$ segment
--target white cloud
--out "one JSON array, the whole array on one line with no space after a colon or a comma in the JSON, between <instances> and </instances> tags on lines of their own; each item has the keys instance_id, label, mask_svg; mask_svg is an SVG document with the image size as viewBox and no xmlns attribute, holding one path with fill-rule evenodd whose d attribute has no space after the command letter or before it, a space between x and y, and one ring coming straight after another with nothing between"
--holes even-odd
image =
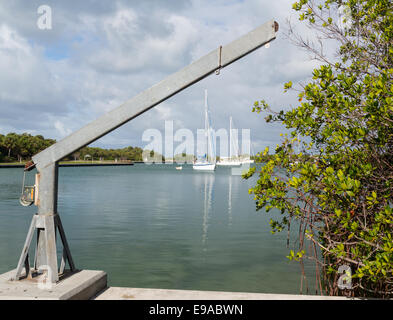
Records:
<instances>
[{"instance_id":1,"label":"white cloud","mask_svg":"<svg viewBox=\"0 0 393 320\"><path fill-rule=\"evenodd\" d=\"M152 70L160 72L180 68L183 64L188 50L198 39L198 34L197 30L190 20L184 17L173 14L162 17L157 24L170 31L165 34L145 33L143 29L146 24L144 17L136 14L133 10L127 9L121 9L121 10L106 18L102 21L98 20L94 21L95 29L99 30L102 27L104 37L100 40L106 43L106 47L101 47L99 51L93 51L89 53L89 63L97 70L102 70L103 72L128 74L132 72L147 72ZM90 20L89 24L92 29L92 23Z\"/></svg>"},{"instance_id":2,"label":"white cloud","mask_svg":"<svg viewBox=\"0 0 393 320\"><path fill-rule=\"evenodd\" d=\"M3 23L0 27L0 48L2 52L7 53L5 52L10 52L10 50L15 50L18 52L24 53L25 54L29 54L30 50L30 48L26 41L22 38L13 30L8 26L4 24Z\"/></svg>"},{"instance_id":3,"label":"white cloud","mask_svg":"<svg viewBox=\"0 0 393 320\"><path fill-rule=\"evenodd\" d=\"M59 133L61 137L64 137L72 133L72 130L68 128L65 128L65 126L62 121L57 120L54 122L54 126Z\"/></svg>"}]
</instances>

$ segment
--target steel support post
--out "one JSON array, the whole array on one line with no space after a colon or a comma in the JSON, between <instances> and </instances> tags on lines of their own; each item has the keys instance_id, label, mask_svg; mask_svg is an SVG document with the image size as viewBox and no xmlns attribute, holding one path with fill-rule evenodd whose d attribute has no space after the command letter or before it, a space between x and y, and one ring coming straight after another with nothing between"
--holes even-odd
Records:
<instances>
[{"instance_id":1,"label":"steel support post","mask_svg":"<svg viewBox=\"0 0 393 320\"><path fill-rule=\"evenodd\" d=\"M37 207L38 205L38 212L33 218L23 250L19 260L14 279L19 280L22 276L22 268L25 267L25 276L31 276L28 256L28 252L30 247L34 231L37 230L37 242L34 263L34 271L42 271L47 273L47 280L55 284L59 279L59 272L57 259L56 236L56 229L59 229L61 240L63 247L63 253L60 273L64 271L66 260L69 264L72 272L75 268L61 222L60 217L57 212L58 184L58 163L56 162L40 169L39 173L38 196Z\"/></svg>"},{"instance_id":2,"label":"steel support post","mask_svg":"<svg viewBox=\"0 0 393 320\"><path fill-rule=\"evenodd\" d=\"M37 245L37 256L35 269L40 270L47 270L48 274L51 278L50 281L54 282L58 281L58 271L56 245L55 224L55 216L57 213L58 179L58 163L55 162L40 170L40 175L38 193L38 216L44 230L37 229L40 234Z\"/></svg>"}]
</instances>

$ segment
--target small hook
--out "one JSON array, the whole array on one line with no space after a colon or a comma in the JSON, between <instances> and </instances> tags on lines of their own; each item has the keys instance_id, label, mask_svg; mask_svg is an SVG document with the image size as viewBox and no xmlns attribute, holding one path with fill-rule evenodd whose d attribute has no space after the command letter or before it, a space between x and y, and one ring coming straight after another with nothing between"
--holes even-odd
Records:
<instances>
[{"instance_id":1,"label":"small hook","mask_svg":"<svg viewBox=\"0 0 393 320\"><path fill-rule=\"evenodd\" d=\"M222 46L219 47L218 58L218 68L215 72L217 76L218 75L220 74L220 70L222 67L221 62L222 50Z\"/></svg>"}]
</instances>

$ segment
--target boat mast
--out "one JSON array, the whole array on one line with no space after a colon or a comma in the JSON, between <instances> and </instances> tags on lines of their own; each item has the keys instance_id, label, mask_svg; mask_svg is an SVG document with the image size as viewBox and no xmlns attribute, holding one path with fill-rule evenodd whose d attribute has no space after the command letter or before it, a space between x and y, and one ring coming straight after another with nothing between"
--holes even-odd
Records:
<instances>
[{"instance_id":1,"label":"boat mast","mask_svg":"<svg viewBox=\"0 0 393 320\"><path fill-rule=\"evenodd\" d=\"M233 139L233 130L232 128L233 124L233 120L231 115L230 118L230 160L236 161L237 160L235 159L240 160L240 158L238 146L238 134L236 140ZM234 156L232 155L235 154Z\"/></svg>"},{"instance_id":2,"label":"boat mast","mask_svg":"<svg viewBox=\"0 0 393 320\"><path fill-rule=\"evenodd\" d=\"M209 147L209 129L208 116L208 112L207 95L207 89L205 89L205 123L205 127L206 145L206 160L208 163Z\"/></svg>"},{"instance_id":3,"label":"boat mast","mask_svg":"<svg viewBox=\"0 0 393 320\"><path fill-rule=\"evenodd\" d=\"M229 159L229 161L232 160L232 116L230 116L230 139L229 137L230 144L229 157L228 161Z\"/></svg>"}]
</instances>

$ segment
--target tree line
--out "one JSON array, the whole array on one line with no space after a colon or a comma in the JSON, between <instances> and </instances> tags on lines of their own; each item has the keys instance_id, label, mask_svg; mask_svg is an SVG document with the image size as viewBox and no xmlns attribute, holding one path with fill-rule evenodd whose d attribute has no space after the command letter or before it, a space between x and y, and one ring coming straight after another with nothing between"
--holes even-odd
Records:
<instances>
[{"instance_id":1,"label":"tree line","mask_svg":"<svg viewBox=\"0 0 393 320\"><path fill-rule=\"evenodd\" d=\"M9 133L5 135L0 134L0 162L19 162L31 160L31 157L55 143L56 143L56 139L47 139L40 135L36 135L34 136L28 133L16 134L18 133ZM85 147L64 158L63 160L114 160L116 159L121 160L142 161L143 148L129 146L121 149L106 149L95 147Z\"/></svg>"},{"instance_id":2,"label":"tree line","mask_svg":"<svg viewBox=\"0 0 393 320\"><path fill-rule=\"evenodd\" d=\"M5 135L0 134L0 163L21 162L31 160L32 156L47 148L57 141L54 139L47 139L40 135L36 135L34 136L28 133L16 134L18 133L9 133ZM62 159L66 161L101 160L115 160L115 159L123 161L127 160L134 161L143 161L143 148L129 146L121 149L107 149L96 147L85 147ZM174 156L173 159L176 162L180 162L185 161L189 163L194 161L197 158L193 155L182 153ZM154 151L150 151L150 156L165 161L165 157ZM259 156L258 161L266 162L270 160L271 155ZM217 156L217 161L219 161L221 157ZM256 159L252 155L250 159Z\"/></svg>"}]
</instances>

